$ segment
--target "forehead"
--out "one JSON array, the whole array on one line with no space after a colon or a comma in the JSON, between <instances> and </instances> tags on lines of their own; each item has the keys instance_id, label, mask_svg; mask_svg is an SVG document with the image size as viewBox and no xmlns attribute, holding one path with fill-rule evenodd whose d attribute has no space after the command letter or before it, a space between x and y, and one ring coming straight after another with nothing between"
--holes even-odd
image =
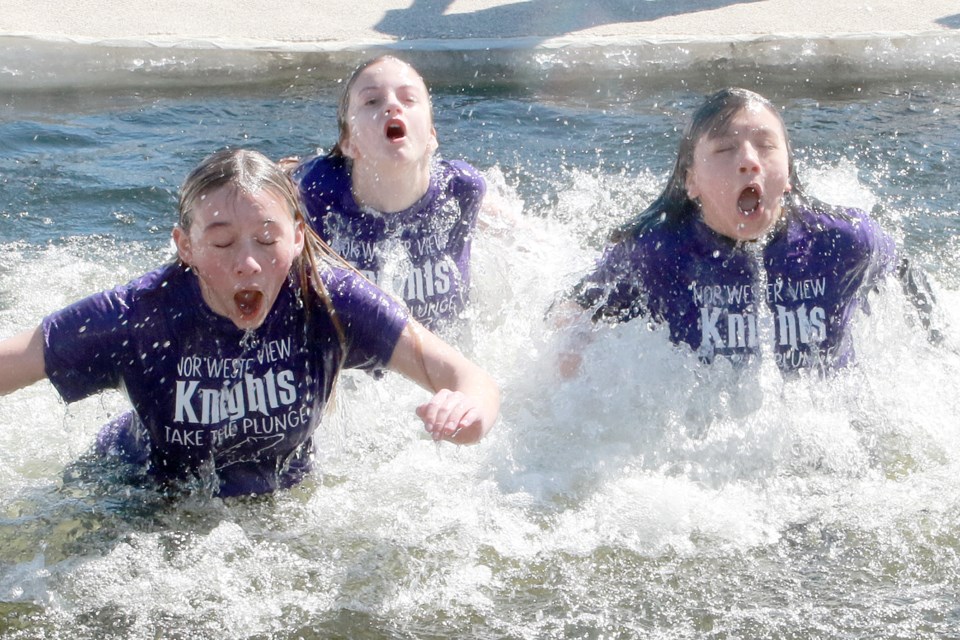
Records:
<instances>
[{"instance_id":1,"label":"forehead","mask_svg":"<svg viewBox=\"0 0 960 640\"><path fill-rule=\"evenodd\" d=\"M374 89L387 85L400 86L410 86L427 91L423 78L409 64L394 58L385 58L367 67L358 75L352 90L357 93L365 90Z\"/></svg>"},{"instance_id":2,"label":"forehead","mask_svg":"<svg viewBox=\"0 0 960 640\"><path fill-rule=\"evenodd\" d=\"M273 221L292 220L292 214L282 197L269 188L263 188L252 191L232 185L225 185L202 194L195 209L194 215L198 227L204 229L218 226L253 223L262 224Z\"/></svg>"},{"instance_id":3,"label":"forehead","mask_svg":"<svg viewBox=\"0 0 960 640\"><path fill-rule=\"evenodd\" d=\"M780 118L768 106L758 102L751 101L720 121L708 130L707 137L714 138L747 135L754 133L772 134L782 138L786 135Z\"/></svg>"}]
</instances>

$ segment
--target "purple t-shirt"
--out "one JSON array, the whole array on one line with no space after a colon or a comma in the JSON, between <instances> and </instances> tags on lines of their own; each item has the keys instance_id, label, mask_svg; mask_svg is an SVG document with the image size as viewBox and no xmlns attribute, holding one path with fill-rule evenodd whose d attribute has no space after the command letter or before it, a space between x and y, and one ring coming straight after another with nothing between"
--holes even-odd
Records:
<instances>
[{"instance_id":1,"label":"purple t-shirt","mask_svg":"<svg viewBox=\"0 0 960 640\"><path fill-rule=\"evenodd\" d=\"M407 312L391 298L349 270L328 269L323 276L346 341L342 350L330 313L311 288L310 304L300 304L298 278L291 275L261 328L245 332L211 310L202 299L196 274L176 263L153 271L123 286L88 297L43 319L46 374L68 403L109 388L124 389L131 401L140 426L138 433L149 456L148 471L159 479L214 478L220 496L260 493L295 484L309 468L313 432L318 425L338 371L343 367L372 369L387 364L406 322Z\"/></svg>"},{"instance_id":2,"label":"purple t-shirt","mask_svg":"<svg viewBox=\"0 0 960 640\"><path fill-rule=\"evenodd\" d=\"M759 339L764 334L774 338L773 351L781 370L842 367L853 358L850 325L856 309L865 302L866 293L894 268L894 243L865 212L854 209L817 210L805 207L791 209L765 244L750 248L750 243L737 243L709 229L694 210L676 221L666 220L639 231L608 248L595 271L576 287L579 304L595 310L595 317L623 321L642 316L667 324L674 343L686 343L706 362L721 354L737 361L761 351Z\"/></svg>"},{"instance_id":3,"label":"purple t-shirt","mask_svg":"<svg viewBox=\"0 0 960 640\"><path fill-rule=\"evenodd\" d=\"M405 210L386 214L357 204L352 193L349 161L341 157L316 157L301 164L292 174L298 183L308 220L317 233L337 252L385 290L394 293L406 302L414 318L429 328L435 329L458 317L465 306L469 291L471 238L486 187L483 179L473 167L462 161L433 160L428 191L417 203Z\"/></svg>"}]
</instances>

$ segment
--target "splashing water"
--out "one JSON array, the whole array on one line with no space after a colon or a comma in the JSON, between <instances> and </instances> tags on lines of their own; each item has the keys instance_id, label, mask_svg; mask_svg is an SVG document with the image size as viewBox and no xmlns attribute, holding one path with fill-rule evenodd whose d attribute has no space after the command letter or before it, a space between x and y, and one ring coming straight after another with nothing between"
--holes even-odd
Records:
<instances>
[{"instance_id":1,"label":"splashing water","mask_svg":"<svg viewBox=\"0 0 960 640\"><path fill-rule=\"evenodd\" d=\"M258 340L256 330L251 328L244 330L244 332L239 343L244 350L248 350L256 348Z\"/></svg>"},{"instance_id":2,"label":"splashing water","mask_svg":"<svg viewBox=\"0 0 960 640\"><path fill-rule=\"evenodd\" d=\"M3 398L4 428L0 430L0 635L6 638L633 637L948 637L960 631L960 480L958 405L960 301L956 237L957 198L939 148L955 144L960 89L943 85L914 91L916 111L903 110L904 95L882 87L859 96L788 97L787 117L810 191L833 202L869 208L932 275L949 345L931 346L896 286L882 288L854 329L859 365L825 380L814 374L784 381L767 355L743 368L720 360L710 367L642 321L595 328L578 377L561 380L555 364L565 341L542 320L548 308L597 258L607 231L653 199L676 149L674 127L697 100L686 87L606 102L584 93L489 93L456 87L436 91L437 126L446 156L473 159L505 210L474 239L472 329L461 347L493 373L503 388L502 420L485 443L472 448L434 447L413 413L425 393L393 375L379 381L348 373L317 439L317 472L295 489L256 499L221 500L195 495L172 502L87 454L98 427L127 407L119 394L106 394L64 408L46 382ZM53 116L24 114L0 121L0 133L23 163L1 160L0 207L0 331L9 336L72 300L126 280L170 258L173 190L154 183L176 184L194 162L242 128L253 145L278 156L303 147L319 123L332 132L332 96L158 98L132 108ZM138 157L146 186L129 185L131 157ZM894 119L899 139L890 141L873 128Z\"/></svg>"}]
</instances>

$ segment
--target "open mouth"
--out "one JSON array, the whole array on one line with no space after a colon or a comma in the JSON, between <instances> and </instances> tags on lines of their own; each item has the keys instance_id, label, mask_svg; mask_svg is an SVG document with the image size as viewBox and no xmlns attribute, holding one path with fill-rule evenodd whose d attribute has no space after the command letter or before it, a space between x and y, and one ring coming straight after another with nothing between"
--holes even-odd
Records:
<instances>
[{"instance_id":1,"label":"open mouth","mask_svg":"<svg viewBox=\"0 0 960 640\"><path fill-rule=\"evenodd\" d=\"M386 137L390 140L393 141L399 140L405 137L405 127L401 121L393 120L386 125L385 132Z\"/></svg>"},{"instance_id":2,"label":"open mouth","mask_svg":"<svg viewBox=\"0 0 960 640\"><path fill-rule=\"evenodd\" d=\"M759 207L762 194L758 187L751 185L744 189L741 193L738 199L737 204L739 211L745 215L749 215L755 213Z\"/></svg>"},{"instance_id":3,"label":"open mouth","mask_svg":"<svg viewBox=\"0 0 960 640\"><path fill-rule=\"evenodd\" d=\"M234 296L234 302L242 317L253 317L257 315L261 308L263 303L263 293L255 290L244 290L237 292Z\"/></svg>"}]
</instances>

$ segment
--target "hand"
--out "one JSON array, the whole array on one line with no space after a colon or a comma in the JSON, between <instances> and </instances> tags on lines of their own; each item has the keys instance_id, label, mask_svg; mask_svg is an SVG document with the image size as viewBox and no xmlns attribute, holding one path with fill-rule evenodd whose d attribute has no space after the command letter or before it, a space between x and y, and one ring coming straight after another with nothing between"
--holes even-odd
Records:
<instances>
[{"instance_id":1,"label":"hand","mask_svg":"<svg viewBox=\"0 0 960 640\"><path fill-rule=\"evenodd\" d=\"M459 444L469 444L477 442L484 434L481 408L477 402L463 392L441 389L430 401L418 407L416 413L424 423L426 430L435 441L445 440Z\"/></svg>"},{"instance_id":2,"label":"hand","mask_svg":"<svg viewBox=\"0 0 960 640\"><path fill-rule=\"evenodd\" d=\"M559 372L562 379L569 380L578 374L582 361L582 357L580 353L568 352L564 352L558 355L557 363Z\"/></svg>"},{"instance_id":3,"label":"hand","mask_svg":"<svg viewBox=\"0 0 960 640\"><path fill-rule=\"evenodd\" d=\"M459 444L472 444L481 440L494 425L499 414L500 398L499 387L490 375L452 347L411 319L407 323L394 349L389 366L433 393L431 400L417 408L416 412L435 441L446 440Z\"/></svg>"}]
</instances>

